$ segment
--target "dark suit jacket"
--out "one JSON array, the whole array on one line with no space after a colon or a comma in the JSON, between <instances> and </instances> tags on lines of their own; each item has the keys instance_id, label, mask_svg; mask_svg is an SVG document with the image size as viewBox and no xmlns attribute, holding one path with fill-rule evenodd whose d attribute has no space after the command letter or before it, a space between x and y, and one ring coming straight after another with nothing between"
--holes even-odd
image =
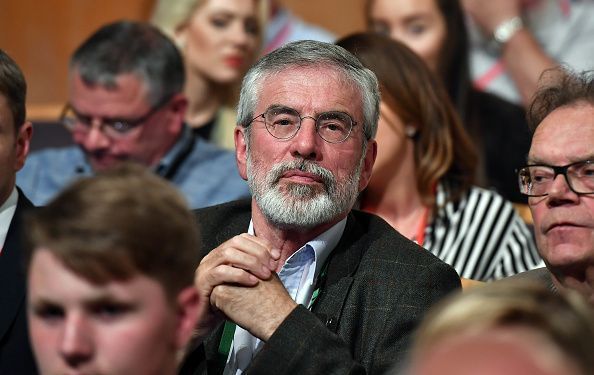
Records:
<instances>
[{"instance_id":1,"label":"dark suit jacket","mask_svg":"<svg viewBox=\"0 0 594 375\"><path fill-rule=\"evenodd\" d=\"M21 223L23 212L33 207L32 203L20 191L16 210L10 225L0 258L0 375L28 375L37 373L35 363L29 343L26 314L26 299L25 295L26 289L24 268L21 251L21 237L23 230Z\"/></svg>"},{"instance_id":2,"label":"dark suit jacket","mask_svg":"<svg viewBox=\"0 0 594 375\"><path fill-rule=\"evenodd\" d=\"M312 312L300 305L286 319L254 358L246 373L253 374L333 374L360 373L381 374L404 356L410 344L411 334L428 307L450 292L460 287L460 280L454 269L402 236L379 217L354 210L348 216L346 227L340 241L329 257L326 277ZM247 230L251 215L249 201L224 204L196 211L203 238L203 249L210 250L230 238ZM220 327L206 339L192 348L183 365L181 374L211 374L223 372L216 364L216 355L222 331Z\"/></svg>"}]
</instances>

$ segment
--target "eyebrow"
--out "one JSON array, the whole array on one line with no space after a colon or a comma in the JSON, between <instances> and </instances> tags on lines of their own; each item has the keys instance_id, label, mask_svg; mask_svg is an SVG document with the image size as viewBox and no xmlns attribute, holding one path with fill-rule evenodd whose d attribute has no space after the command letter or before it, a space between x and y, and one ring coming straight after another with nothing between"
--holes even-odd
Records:
<instances>
[{"instance_id":1,"label":"eyebrow","mask_svg":"<svg viewBox=\"0 0 594 375\"><path fill-rule=\"evenodd\" d=\"M578 157L568 158L569 160L569 164L586 161L594 161L594 154L589 154L589 155ZM533 164L538 165L547 165L554 166L543 159L536 157L528 157L527 160L527 164L529 165Z\"/></svg>"},{"instance_id":2,"label":"eyebrow","mask_svg":"<svg viewBox=\"0 0 594 375\"><path fill-rule=\"evenodd\" d=\"M429 20L433 17L432 16L429 12L418 12L406 16L402 19L405 23L409 23L419 21L424 21Z\"/></svg>"},{"instance_id":3,"label":"eyebrow","mask_svg":"<svg viewBox=\"0 0 594 375\"><path fill-rule=\"evenodd\" d=\"M284 111L282 112L294 111L299 113L300 112L291 107L285 105L277 104L272 104L266 108L266 111L273 110Z\"/></svg>"},{"instance_id":4,"label":"eyebrow","mask_svg":"<svg viewBox=\"0 0 594 375\"><path fill-rule=\"evenodd\" d=\"M133 122L137 120L137 118L114 117L93 116L93 115L83 113L79 111L71 104L70 105L71 110L77 115L75 116L87 118L92 121L92 120L97 119L101 120L101 123L105 123L126 122Z\"/></svg>"},{"instance_id":5,"label":"eyebrow","mask_svg":"<svg viewBox=\"0 0 594 375\"><path fill-rule=\"evenodd\" d=\"M268 106L265 111L273 110L277 110L283 112L287 112L292 111L296 112L299 116L302 116L302 113L296 109L286 105L278 104L271 104L273 105ZM336 109L330 109L328 110L317 111L312 115L317 118L320 115L324 113L342 113L346 114L354 120L354 116L352 115L348 112L344 110Z\"/></svg>"}]
</instances>

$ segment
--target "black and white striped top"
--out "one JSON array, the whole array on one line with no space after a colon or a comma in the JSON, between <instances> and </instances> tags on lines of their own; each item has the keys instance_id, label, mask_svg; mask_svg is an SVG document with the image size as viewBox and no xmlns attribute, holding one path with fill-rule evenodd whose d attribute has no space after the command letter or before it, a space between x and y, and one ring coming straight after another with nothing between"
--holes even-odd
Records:
<instances>
[{"instance_id":1,"label":"black and white striped top","mask_svg":"<svg viewBox=\"0 0 594 375\"><path fill-rule=\"evenodd\" d=\"M531 269L544 266L536 248L532 232L516 212L511 203L495 192L473 186L456 204L447 200L447 193L441 184L437 190L436 202L438 209L437 215L426 228L423 246L444 261L454 267L461 277L485 281L503 278Z\"/></svg>"}]
</instances>

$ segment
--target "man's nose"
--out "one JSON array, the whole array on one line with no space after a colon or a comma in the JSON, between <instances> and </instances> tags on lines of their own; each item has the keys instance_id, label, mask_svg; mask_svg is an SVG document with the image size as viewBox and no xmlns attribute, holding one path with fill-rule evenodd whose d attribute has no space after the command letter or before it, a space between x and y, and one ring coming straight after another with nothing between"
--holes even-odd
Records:
<instances>
[{"instance_id":1,"label":"man's nose","mask_svg":"<svg viewBox=\"0 0 594 375\"><path fill-rule=\"evenodd\" d=\"M79 314L72 314L66 317L60 341L60 354L66 363L72 367L76 367L88 361L92 358L94 350L93 340L92 338L93 334L92 329L84 317Z\"/></svg>"},{"instance_id":2,"label":"man's nose","mask_svg":"<svg viewBox=\"0 0 594 375\"><path fill-rule=\"evenodd\" d=\"M102 129L102 124L98 121L94 120L90 127L89 132L85 136L83 143L85 148L90 151L102 150L108 147L110 143L110 139L105 134Z\"/></svg>"},{"instance_id":3,"label":"man's nose","mask_svg":"<svg viewBox=\"0 0 594 375\"><path fill-rule=\"evenodd\" d=\"M235 22L234 27L231 28L228 36L231 41L237 46L241 47L245 47L250 42L251 36L246 29L243 21L239 22Z\"/></svg>"},{"instance_id":4,"label":"man's nose","mask_svg":"<svg viewBox=\"0 0 594 375\"><path fill-rule=\"evenodd\" d=\"M554 178L549 188L548 195L548 200L550 205L557 205L565 203L571 203L575 202L579 199L579 195L570 188L569 183L566 176L559 172Z\"/></svg>"},{"instance_id":5,"label":"man's nose","mask_svg":"<svg viewBox=\"0 0 594 375\"><path fill-rule=\"evenodd\" d=\"M321 155L319 151L320 142L324 142L318 134L317 135L316 123L314 119L310 117L303 117L301 121L301 126L294 138L291 141L291 154L295 157L312 160L317 160Z\"/></svg>"}]
</instances>

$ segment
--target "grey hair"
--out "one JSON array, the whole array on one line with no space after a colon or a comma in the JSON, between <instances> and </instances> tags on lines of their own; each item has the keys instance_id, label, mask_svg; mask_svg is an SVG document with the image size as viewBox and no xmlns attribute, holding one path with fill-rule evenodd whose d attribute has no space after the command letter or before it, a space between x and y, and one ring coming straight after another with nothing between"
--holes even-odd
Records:
<instances>
[{"instance_id":1,"label":"grey hair","mask_svg":"<svg viewBox=\"0 0 594 375\"><path fill-rule=\"evenodd\" d=\"M266 55L250 68L243 79L238 106L238 123L246 129L246 138L249 143L249 126L252 121L264 80L269 77L284 70L296 67L310 67L314 68L325 67L333 69L344 75L345 80L356 87L361 94L363 113L363 130L366 138L371 139L375 137L378 125L380 96L377 79L374 73L363 66L357 58L343 48L336 45L317 41L304 40L290 43Z\"/></svg>"},{"instance_id":2,"label":"grey hair","mask_svg":"<svg viewBox=\"0 0 594 375\"><path fill-rule=\"evenodd\" d=\"M94 33L77 48L70 61L70 73L76 72L82 79L84 83L90 86L99 85L109 88L113 88L117 86L116 80L120 75L128 73L136 75L147 86L150 104L155 105L164 99L182 91L185 80L185 73L182 56L172 41L155 27L147 23L127 21L119 21L104 26Z\"/></svg>"}]
</instances>

